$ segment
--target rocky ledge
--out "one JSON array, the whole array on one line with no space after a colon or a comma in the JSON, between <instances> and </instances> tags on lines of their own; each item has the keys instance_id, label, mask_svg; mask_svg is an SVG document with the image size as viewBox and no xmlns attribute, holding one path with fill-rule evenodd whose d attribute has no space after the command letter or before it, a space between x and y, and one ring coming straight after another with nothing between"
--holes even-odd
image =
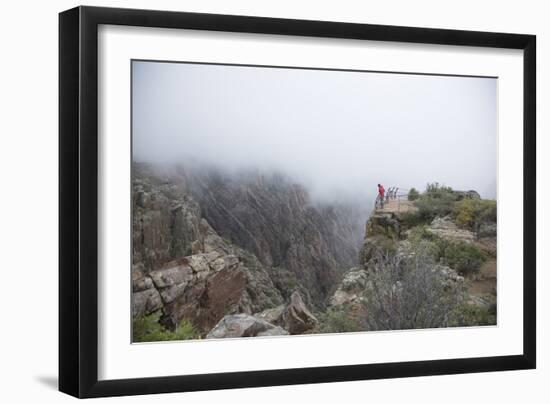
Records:
<instances>
[{"instance_id":1,"label":"rocky ledge","mask_svg":"<svg viewBox=\"0 0 550 404\"><path fill-rule=\"evenodd\" d=\"M475 239L474 233L468 230L459 228L449 217L440 218L436 217L431 223L427 230L427 231L440 238L452 241L461 241L469 243L473 242Z\"/></svg>"}]
</instances>

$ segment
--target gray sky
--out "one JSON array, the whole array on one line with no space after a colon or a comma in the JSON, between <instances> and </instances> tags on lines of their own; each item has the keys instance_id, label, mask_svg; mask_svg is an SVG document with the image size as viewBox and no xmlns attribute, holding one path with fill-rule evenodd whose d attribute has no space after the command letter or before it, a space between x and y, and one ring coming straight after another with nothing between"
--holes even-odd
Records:
<instances>
[{"instance_id":1,"label":"gray sky","mask_svg":"<svg viewBox=\"0 0 550 404\"><path fill-rule=\"evenodd\" d=\"M284 172L307 186L315 197L332 199L374 197L379 181L386 186L413 187L423 190L427 182L440 182L459 190L476 189L486 198L496 198L496 142L497 134L496 79L346 72L145 62L133 62L133 152L135 161L170 163L213 164L225 170L256 168Z\"/></svg>"}]
</instances>

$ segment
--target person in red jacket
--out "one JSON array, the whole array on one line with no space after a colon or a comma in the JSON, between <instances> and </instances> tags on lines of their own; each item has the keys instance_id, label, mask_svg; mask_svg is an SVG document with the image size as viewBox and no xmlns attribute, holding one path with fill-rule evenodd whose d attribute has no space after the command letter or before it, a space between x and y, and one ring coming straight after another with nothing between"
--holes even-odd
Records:
<instances>
[{"instance_id":1,"label":"person in red jacket","mask_svg":"<svg viewBox=\"0 0 550 404\"><path fill-rule=\"evenodd\" d=\"M380 202L380 203L382 210L384 206L384 202L385 190L382 184L378 184L378 198Z\"/></svg>"}]
</instances>

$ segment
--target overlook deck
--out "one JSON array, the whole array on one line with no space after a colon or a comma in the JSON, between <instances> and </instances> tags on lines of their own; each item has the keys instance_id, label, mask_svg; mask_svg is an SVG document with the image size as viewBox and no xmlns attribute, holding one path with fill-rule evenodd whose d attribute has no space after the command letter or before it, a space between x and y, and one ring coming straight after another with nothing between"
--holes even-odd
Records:
<instances>
[{"instance_id":1,"label":"overlook deck","mask_svg":"<svg viewBox=\"0 0 550 404\"><path fill-rule=\"evenodd\" d=\"M384 203L384 208L376 208L376 212L383 213L397 213L414 212L418 210L412 201L410 201L403 199L397 198L395 199L391 199Z\"/></svg>"}]
</instances>

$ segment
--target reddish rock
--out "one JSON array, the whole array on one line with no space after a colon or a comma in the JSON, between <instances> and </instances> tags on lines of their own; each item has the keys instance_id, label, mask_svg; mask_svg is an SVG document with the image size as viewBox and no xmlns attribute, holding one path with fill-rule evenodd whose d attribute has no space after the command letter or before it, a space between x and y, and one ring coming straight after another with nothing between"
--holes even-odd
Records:
<instances>
[{"instance_id":1,"label":"reddish rock","mask_svg":"<svg viewBox=\"0 0 550 404\"><path fill-rule=\"evenodd\" d=\"M161 321L168 329L174 329L179 322L184 318L190 320L203 335L216 325L232 306L238 304L246 288L246 277L242 270L238 267L232 267L227 267L205 280L200 280L187 288L183 294L177 299L164 307Z\"/></svg>"}]
</instances>

